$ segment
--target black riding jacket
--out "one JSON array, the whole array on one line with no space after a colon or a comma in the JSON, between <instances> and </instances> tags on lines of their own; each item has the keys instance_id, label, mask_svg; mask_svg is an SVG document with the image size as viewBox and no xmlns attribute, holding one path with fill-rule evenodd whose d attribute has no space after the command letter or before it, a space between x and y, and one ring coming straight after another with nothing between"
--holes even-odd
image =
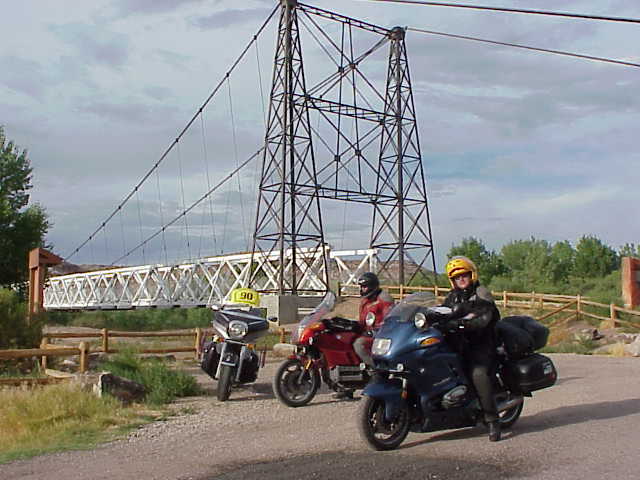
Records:
<instances>
[{"instance_id":1,"label":"black riding jacket","mask_svg":"<svg viewBox=\"0 0 640 480\"><path fill-rule=\"evenodd\" d=\"M456 331L461 334L464 346L471 347L478 345L495 346L495 326L500 318L500 314L488 289L476 282L465 290L453 288L445 299L443 305L453 310L449 321L450 327L463 326Z\"/></svg>"}]
</instances>

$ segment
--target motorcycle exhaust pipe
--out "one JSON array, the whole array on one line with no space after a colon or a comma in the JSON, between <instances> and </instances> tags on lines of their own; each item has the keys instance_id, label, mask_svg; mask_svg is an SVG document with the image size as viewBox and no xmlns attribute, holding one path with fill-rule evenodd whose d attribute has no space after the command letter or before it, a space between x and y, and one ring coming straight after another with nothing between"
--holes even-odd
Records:
<instances>
[{"instance_id":1,"label":"motorcycle exhaust pipe","mask_svg":"<svg viewBox=\"0 0 640 480\"><path fill-rule=\"evenodd\" d=\"M506 401L498 402L497 407L498 414L499 413L501 413L513 408L523 403L524 401L524 397L520 396Z\"/></svg>"}]
</instances>

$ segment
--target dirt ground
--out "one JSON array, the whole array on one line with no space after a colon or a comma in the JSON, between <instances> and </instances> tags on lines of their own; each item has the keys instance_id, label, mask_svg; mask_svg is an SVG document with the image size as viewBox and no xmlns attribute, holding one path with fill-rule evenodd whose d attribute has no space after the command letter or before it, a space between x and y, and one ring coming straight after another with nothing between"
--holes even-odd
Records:
<instances>
[{"instance_id":1,"label":"dirt ground","mask_svg":"<svg viewBox=\"0 0 640 480\"><path fill-rule=\"evenodd\" d=\"M127 438L101 446L94 450L61 453L0 465L0 478L32 480L121 479L295 479L300 478L331 479L351 475L371 479L393 479L408 477L429 479L506 478L549 480L614 478L623 480L637 479L637 447L640 443L640 369L639 359L568 355L551 355L560 373L559 382L551 388L536 393L526 401L523 416L501 442L489 443L482 427L425 434L410 434L400 449L384 453L371 451L359 438L356 427L358 401L336 401L324 390L306 407L293 409L280 404L272 395L271 380L279 363L271 360L261 372L257 382L252 386L233 390L229 402L220 403L215 398L215 382L199 372L197 377L207 388L207 395L182 400L175 405L177 415L165 421L150 424L131 433Z\"/></svg>"}]
</instances>

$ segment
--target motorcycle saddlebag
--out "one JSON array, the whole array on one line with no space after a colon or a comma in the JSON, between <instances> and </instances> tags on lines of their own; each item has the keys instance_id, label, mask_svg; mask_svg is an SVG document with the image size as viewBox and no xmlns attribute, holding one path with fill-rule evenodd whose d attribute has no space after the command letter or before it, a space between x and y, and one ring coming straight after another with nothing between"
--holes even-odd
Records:
<instances>
[{"instance_id":1,"label":"motorcycle saddlebag","mask_svg":"<svg viewBox=\"0 0 640 480\"><path fill-rule=\"evenodd\" d=\"M530 393L534 391L550 387L555 384L557 377L557 372L553 363L550 358L540 354L535 353L511 364L510 369L513 376L513 380L518 384L523 393Z\"/></svg>"},{"instance_id":2,"label":"motorcycle saddlebag","mask_svg":"<svg viewBox=\"0 0 640 480\"><path fill-rule=\"evenodd\" d=\"M497 323L497 332L499 341L504 347L504 348L510 360L517 360L534 353L534 341L531 335L526 330L522 329L507 321L502 320Z\"/></svg>"},{"instance_id":3,"label":"motorcycle saddlebag","mask_svg":"<svg viewBox=\"0 0 640 480\"><path fill-rule=\"evenodd\" d=\"M549 334L549 329L531 317L527 316L508 316L501 321L525 331L532 337L532 346L533 350L537 350L546 346Z\"/></svg>"},{"instance_id":4,"label":"motorcycle saddlebag","mask_svg":"<svg viewBox=\"0 0 640 480\"><path fill-rule=\"evenodd\" d=\"M206 372L211 378L215 378L215 375L217 370L220 357L217 346L217 342L209 341L204 344L202 356L200 364L202 370Z\"/></svg>"}]
</instances>

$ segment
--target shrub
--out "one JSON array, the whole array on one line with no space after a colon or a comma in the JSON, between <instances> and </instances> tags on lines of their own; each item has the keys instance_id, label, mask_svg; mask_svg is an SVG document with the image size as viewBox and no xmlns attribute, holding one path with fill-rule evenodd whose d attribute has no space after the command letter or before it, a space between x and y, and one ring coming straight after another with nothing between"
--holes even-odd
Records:
<instances>
[{"instance_id":1,"label":"shrub","mask_svg":"<svg viewBox=\"0 0 640 480\"><path fill-rule=\"evenodd\" d=\"M20 300L16 292L8 289L0 289L0 349L15 348L33 348L38 346L41 339L44 316L35 316L29 321L27 317L27 308L25 303Z\"/></svg>"},{"instance_id":2,"label":"shrub","mask_svg":"<svg viewBox=\"0 0 640 480\"><path fill-rule=\"evenodd\" d=\"M164 362L154 359L143 359L137 356L136 352L132 350L125 350L102 363L101 368L109 371L116 375L126 378L144 385L148 391L145 401L150 404L157 405L168 403L179 397L199 394L200 390L194 377L183 372L170 369Z\"/></svg>"}]
</instances>

